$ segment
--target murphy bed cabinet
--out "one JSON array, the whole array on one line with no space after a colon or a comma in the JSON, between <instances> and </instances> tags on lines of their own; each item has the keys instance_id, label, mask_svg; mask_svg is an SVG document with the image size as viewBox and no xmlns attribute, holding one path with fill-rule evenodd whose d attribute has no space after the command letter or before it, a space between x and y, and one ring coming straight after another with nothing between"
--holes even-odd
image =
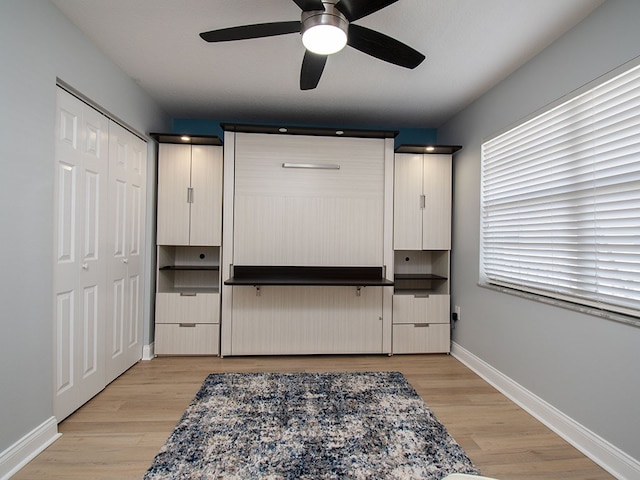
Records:
<instances>
[{"instance_id":1,"label":"murphy bed cabinet","mask_svg":"<svg viewBox=\"0 0 640 480\"><path fill-rule=\"evenodd\" d=\"M193 136L184 138L178 135L152 134L160 143L158 157L157 248L156 298L155 321L155 355L215 355L219 353L220 312L220 272L222 201L222 170L223 166L222 143L218 137Z\"/></svg>"},{"instance_id":2,"label":"murphy bed cabinet","mask_svg":"<svg viewBox=\"0 0 640 480\"><path fill-rule=\"evenodd\" d=\"M223 124L225 131L225 172L234 172L225 176L224 226L223 230L221 355L391 354L392 269L393 259L392 233L394 132L353 130L263 127Z\"/></svg>"},{"instance_id":3,"label":"murphy bed cabinet","mask_svg":"<svg viewBox=\"0 0 640 480\"><path fill-rule=\"evenodd\" d=\"M450 292L451 196L452 154L461 147L450 146L428 147L424 146L401 146L396 149L394 164L394 279L393 310L393 353L450 353Z\"/></svg>"}]
</instances>

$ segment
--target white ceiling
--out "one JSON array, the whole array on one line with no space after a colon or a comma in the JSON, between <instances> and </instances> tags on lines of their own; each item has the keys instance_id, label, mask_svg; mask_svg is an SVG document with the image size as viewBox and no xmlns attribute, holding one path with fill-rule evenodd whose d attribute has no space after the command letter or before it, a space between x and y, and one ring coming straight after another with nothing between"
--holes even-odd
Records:
<instances>
[{"instance_id":1,"label":"white ceiling","mask_svg":"<svg viewBox=\"0 0 640 480\"><path fill-rule=\"evenodd\" d=\"M292 0L52 0L98 47L151 95L172 118L195 118L236 122L385 127L436 128L529 60L598 7L605 0L402 0L355 23L380 31L426 54L426 60L413 71L383 62L348 47L329 58L318 87L309 91L299 91L299 77L304 48L298 34L222 43L206 43L197 36L200 32L239 25L300 19L300 10Z\"/></svg>"}]
</instances>

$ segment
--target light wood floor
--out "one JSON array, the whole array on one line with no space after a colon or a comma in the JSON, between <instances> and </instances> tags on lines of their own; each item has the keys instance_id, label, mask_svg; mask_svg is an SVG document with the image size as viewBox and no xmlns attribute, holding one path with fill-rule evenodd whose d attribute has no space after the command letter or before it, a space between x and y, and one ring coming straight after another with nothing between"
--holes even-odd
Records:
<instances>
[{"instance_id":1,"label":"light wood floor","mask_svg":"<svg viewBox=\"0 0 640 480\"><path fill-rule=\"evenodd\" d=\"M14 476L14 480L34 479L106 479L113 480L140 479L208 374L217 372L370 371L401 371L484 475L506 480L560 479L593 480L613 479L610 475L481 379L453 357L445 355L396 356L231 357L222 359L213 357L166 357L138 363L87 404L58 426L63 436Z\"/></svg>"}]
</instances>

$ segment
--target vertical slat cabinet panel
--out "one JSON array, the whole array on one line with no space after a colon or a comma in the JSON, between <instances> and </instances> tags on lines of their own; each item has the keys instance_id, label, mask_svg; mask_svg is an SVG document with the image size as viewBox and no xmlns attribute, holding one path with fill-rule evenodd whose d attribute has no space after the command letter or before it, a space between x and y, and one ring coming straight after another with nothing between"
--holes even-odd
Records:
<instances>
[{"instance_id":1,"label":"vertical slat cabinet panel","mask_svg":"<svg viewBox=\"0 0 640 480\"><path fill-rule=\"evenodd\" d=\"M381 315L382 289L373 287L362 289L360 296L354 287L343 287L263 286L258 296L254 287L234 287L234 320L232 334L232 355L327 354L368 353L382 353L382 319Z\"/></svg>"},{"instance_id":2,"label":"vertical slat cabinet panel","mask_svg":"<svg viewBox=\"0 0 640 480\"><path fill-rule=\"evenodd\" d=\"M382 265L384 214L384 165L385 145L383 139L341 138L287 135L237 134L235 147L234 236L233 263L237 265L364 265L376 266Z\"/></svg>"},{"instance_id":3,"label":"vertical slat cabinet panel","mask_svg":"<svg viewBox=\"0 0 640 480\"><path fill-rule=\"evenodd\" d=\"M451 246L451 198L452 164L451 155L426 154L424 158L424 170L423 187L425 197L422 224L422 250L449 250Z\"/></svg>"},{"instance_id":4,"label":"vertical slat cabinet panel","mask_svg":"<svg viewBox=\"0 0 640 480\"><path fill-rule=\"evenodd\" d=\"M190 204L188 198L191 181L191 145L160 144L158 160L158 188L157 211L157 245L189 245L190 217Z\"/></svg>"},{"instance_id":5,"label":"vertical slat cabinet panel","mask_svg":"<svg viewBox=\"0 0 640 480\"><path fill-rule=\"evenodd\" d=\"M395 158L394 179L394 250L420 250L422 246L422 223L423 211L421 201L423 190L422 180L423 176L423 154L396 154Z\"/></svg>"},{"instance_id":6,"label":"vertical slat cabinet panel","mask_svg":"<svg viewBox=\"0 0 640 480\"><path fill-rule=\"evenodd\" d=\"M217 246L221 245L222 222L222 148L214 146L204 146L194 145L192 149L191 162L191 185L192 191L191 200L190 235L189 244L195 246Z\"/></svg>"}]
</instances>

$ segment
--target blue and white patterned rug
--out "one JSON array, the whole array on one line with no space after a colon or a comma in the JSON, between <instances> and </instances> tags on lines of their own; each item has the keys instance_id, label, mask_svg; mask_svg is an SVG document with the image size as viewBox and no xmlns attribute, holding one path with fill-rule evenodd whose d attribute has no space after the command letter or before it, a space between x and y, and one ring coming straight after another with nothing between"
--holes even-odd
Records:
<instances>
[{"instance_id":1,"label":"blue and white patterned rug","mask_svg":"<svg viewBox=\"0 0 640 480\"><path fill-rule=\"evenodd\" d=\"M144 480L173 479L403 479L439 480L451 472L479 474L472 462L433 414L400 372L365 372L357 373L233 374L210 374L144 476Z\"/></svg>"}]
</instances>

